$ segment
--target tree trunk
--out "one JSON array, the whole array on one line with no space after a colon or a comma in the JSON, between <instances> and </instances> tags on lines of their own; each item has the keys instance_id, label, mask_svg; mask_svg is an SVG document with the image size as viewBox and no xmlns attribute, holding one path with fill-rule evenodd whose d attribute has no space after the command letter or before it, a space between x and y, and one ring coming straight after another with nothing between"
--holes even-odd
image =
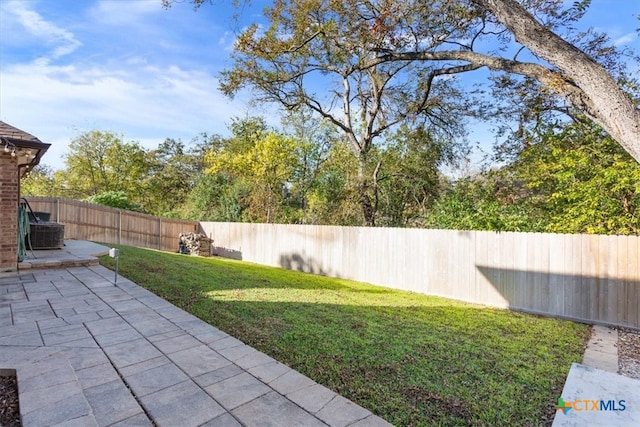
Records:
<instances>
[{"instance_id":1,"label":"tree trunk","mask_svg":"<svg viewBox=\"0 0 640 427\"><path fill-rule=\"evenodd\" d=\"M375 226L375 210L370 196L368 193L368 184L365 178L359 185L358 189L360 202L362 210L365 223L366 226L373 227Z\"/></svg>"},{"instance_id":2,"label":"tree trunk","mask_svg":"<svg viewBox=\"0 0 640 427\"><path fill-rule=\"evenodd\" d=\"M366 154L361 154L358 158L358 194L364 220L365 226L374 227L376 224L376 213L377 207L374 203L370 194L371 186L374 192L377 190L376 185L370 185L369 181L366 175Z\"/></svg>"},{"instance_id":3,"label":"tree trunk","mask_svg":"<svg viewBox=\"0 0 640 427\"><path fill-rule=\"evenodd\" d=\"M580 88L585 98L567 97L572 104L601 126L633 157L640 163L640 112L634 104L605 69L586 54L542 25L522 6L514 0L470 0L480 7L489 11L508 29L513 33L517 41L530 49L532 53L556 67L575 85ZM566 96L560 84L560 89L552 86L561 96Z\"/></svg>"}]
</instances>

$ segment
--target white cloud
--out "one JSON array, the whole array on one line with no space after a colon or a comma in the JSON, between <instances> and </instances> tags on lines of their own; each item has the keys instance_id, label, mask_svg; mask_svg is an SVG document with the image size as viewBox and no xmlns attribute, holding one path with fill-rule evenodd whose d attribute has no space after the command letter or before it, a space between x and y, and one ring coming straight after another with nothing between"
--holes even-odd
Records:
<instances>
[{"instance_id":1,"label":"white cloud","mask_svg":"<svg viewBox=\"0 0 640 427\"><path fill-rule=\"evenodd\" d=\"M45 56L40 58L41 62L47 63L53 59L57 59L73 52L83 44L78 41L73 33L52 23L45 20L41 15L34 11L27 8L28 3L16 1L10 1L5 6L4 11L14 16L17 21L27 33L43 41L49 46L53 46L53 50Z\"/></svg>"},{"instance_id":2,"label":"white cloud","mask_svg":"<svg viewBox=\"0 0 640 427\"><path fill-rule=\"evenodd\" d=\"M90 5L90 9L68 11L63 6L51 13L60 21L51 21L45 7L53 3L0 0L2 12L3 60L0 66L0 120L34 135L46 143L53 144L42 161L58 169L64 167L63 158L70 140L83 132L95 129L112 131L123 135L125 139L138 141L147 148L154 148L167 137L179 138L186 142L203 132L226 134L231 117L247 115L248 96L241 93L232 101L220 94L211 57L201 52L204 47L188 37L180 38L185 27L193 26L183 22L180 15L168 15L160 6L158 0L118 1L105 0ZM154 37L158 19L177 24L162 37ZM269 121L278 114L272 109L267 111L252 110L250 114L262 114ZM117 29L103 28L111 23L123 26ZM84 43L83 52L71 53ZM215 44L215 31L211 35ZM130 39L131 43L118 42Z\"/></svg>"},{"instance_id":3,"label":"white cloud","mask_svg":"<svg viewBox=\"0 0 640 427\"><path fill-rule=\"evenodd\" d=\"M97 67L81 69L72 65L61 67L38 64L28 64L3 68L1 76L2 86L1 120L35 135L44 142L56 144L42 161L57 168L63 167L61 158L69 141L81 131L100 129L123 133L126 139L144 141L147 148L152 148L167 137L180 138L187 141L204 131L211 133L224 133L230 117L243 115L245 104L241 101L232 102L217 91L217 80L205 72L194 70L185 70L177 66L162 68L148 67L124 70L110 70Z\"/></svg>"},{"instance_id":4,"label":"white cloud","mask_svg":"<svg viewBox=\"0 0 640 427\"><path fill-rule=\"evenodd\" d=\"M615 39L613 43L615 46L619 46L623 45L628 44L634 41L638 36L635 32L633 32L624 35Z\"/></svg>"},{"instance_id":5,"label":"white cloud","mask_svg":"<svg viewBox=\"0 0 640 427\"><path fill-rule=\"evenodd\" d=\"M89 10L89 17L103 24L122 26L127 26L137 22L151 14L162 13L163 11L159 0L116 1L112 0L102 0Z\"/></svg>"}]
</instances>

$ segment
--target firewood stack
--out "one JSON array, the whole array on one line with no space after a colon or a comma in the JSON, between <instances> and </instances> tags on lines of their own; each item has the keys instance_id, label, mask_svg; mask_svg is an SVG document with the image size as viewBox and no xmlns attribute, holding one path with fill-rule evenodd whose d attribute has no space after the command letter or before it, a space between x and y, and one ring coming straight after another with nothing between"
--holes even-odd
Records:
<instances>
[{"instance_id":1,"label":"firewood stack","mask_svg":"<svg viewBox=\"0 0 640 427\"><path fill-rule=\"evenodd\" d=\"M211 256L211 239L207 238L206 235L198 233L188 232L188 233L179 233L179 253L207 257Z\"/></svg>"}]
</instances>

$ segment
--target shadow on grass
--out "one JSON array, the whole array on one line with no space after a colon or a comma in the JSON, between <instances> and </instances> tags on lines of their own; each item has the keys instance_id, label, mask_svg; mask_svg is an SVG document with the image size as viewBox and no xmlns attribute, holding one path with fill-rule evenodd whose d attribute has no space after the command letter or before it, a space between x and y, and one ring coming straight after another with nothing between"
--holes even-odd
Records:
<instances>
[{"instance_id":1,"label":"shadow on grass","mask_svg":"<svg viewBox=\"0 0 640 427\"><path fill-rule=\"evenodd\" d=\"M197 258L140 249L122 248L120 262L121 274L211 324L297 370L399 426L456 425L549 425L555 412L555 406L571 363L580 361L587 336L587 327L576 323L466 304L460 302L330 278L226 260ZM108 267L113 260L104 257L101 262Z\"/></svg>"},{"instance_id":2,"label":"shadow on grass","mask_svg":"<svg viewBox=\"0 0 640 427\"><path fill-rule=\"evenodd\" d=\"M544 425L550 423L555 412L554 407L571 364L581 360L587 327L574 323L500 310L442 304L411 305L409 301L393 305L384 305L381 297L365 306L344 301L331 304L310 301L257 300L266 296L258 289L225 291L217 288L198 292L196 298L186 301L174 295L162 296L222 330L343 395L396 425ZM271 298L289 298L286 288ZM313 300L315 295L299 295ZM161 290L150 287L152 291L161 294Z\"/></svg>"},{"instance_id":3,"label":"shadow on grass","mask_svg":"<svg viewBox=\"0 0 640 427\"><path fill-rule=\"evenodd\" d=\"M168 284L174 284L179 282L188 283L192 288L203 290L212 283L218 289L246 289L257 288L290 289L346 291L354 293L389 294L397 291L390 288L363 284L337 278L331 278L317 274L266 266L217 257L205 258L116 245L111 245L120 248L119 272L135 282L153 280ZM99 262L114 270L115 262L108 257L101 257Z\"/></svg>"},{"instance_id":4,"label":"shadow on grass","mask_svg":"<svg viewBox=\"0 0 640 427\"><path fill-rule=\"evenodd\" d=\"M500 310L443 305L378 305L330 304L314 302L268 301L249 300L260 293L216 294L217 290L209 294L200 292L196 301L191 301L189 311L211 324L306 375L398 426L457 425L545 425L550 423L571 363L581 361L586 328L578 324ZM171 302L181 306L180 299Z\"/></svg>"}]
</instances>

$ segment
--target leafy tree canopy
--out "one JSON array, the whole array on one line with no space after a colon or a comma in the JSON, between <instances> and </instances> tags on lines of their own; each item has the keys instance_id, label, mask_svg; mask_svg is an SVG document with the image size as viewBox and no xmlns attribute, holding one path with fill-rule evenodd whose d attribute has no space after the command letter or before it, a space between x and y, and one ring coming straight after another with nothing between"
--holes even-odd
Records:
<instances>
[{"instance_id":1,"label":"leafy tree canopy","mask_svg":"<svg viewBox=\"0 0 640 427\"><path fill-rule=\"evenodd\" d=\"M126 193L122 191L108 191L103 193L91 196L85 200L88 202L121 209L133 211L137 211L141 208L130 201Z\"/></svg>"},{"instance_id":2,"label":"leafy tree canopy","mask_svg":"<svg viewBox=\"0 0 640 427\"><path fill-rule=\"evenodd\" d=\"M73 139L69 145L69 150L65 158L66 168L57 176L65 196L80 199L111 191L121 191L134 198L143 192L140 187L149 170L149 164L147 160L146 150L136 142L123 142L123 136L107 131L92 130L81 134Z\"/></svg>"},{"instance_id":3,"label":"leafy tree canopy","mask_svg":"<svg viewBox=\"0 0 640 427\"><path fill-rule=\"evenodd\" d=\"M259 99L278 102L289 109L303 105L330 119L348 135L351 147L357 155L367 152L374 139L384 131L405 120L425 120L437 130L452 132L464 113L479 113L466 98L457 96L458 89L452 83L452 75L484 68L497 72L493 79L498 89L525 87L526 93L543 92L545 100L528 97L536 103L536 115L546 111L560 111L572 115L577 111L599 124L636 159L640 161L640 113L620 83L629 78L622 55L638 61L637 55L630 52L619 52L607 37L591 29L579 31L576 24L590 6L590 0L580 0L575 2L498 0L394 1L278 0L265 12L266 26L257 23L240 33L235 46L233 67L223 73L222 90L231 95L244 86L253 88ZM205 3L201 0L191 0L196 8ZM524 112L520 118L523 125L529 120ZM500 112L508 116L508 111L493 108L492 113ZM501 93L520 97L515 90Z\"/></svg>"}]
</instances>

